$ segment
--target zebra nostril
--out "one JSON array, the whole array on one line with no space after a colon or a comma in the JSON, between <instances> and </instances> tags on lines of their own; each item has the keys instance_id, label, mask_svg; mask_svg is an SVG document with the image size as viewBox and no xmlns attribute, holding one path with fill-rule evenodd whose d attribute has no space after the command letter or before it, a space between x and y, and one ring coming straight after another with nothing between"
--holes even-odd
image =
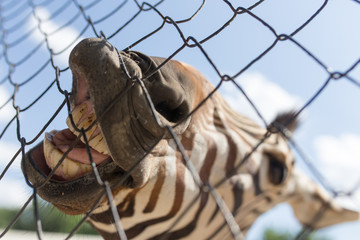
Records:
<instances>
[{"instance_id":1,"label":"zebra nostril","mask_svg":"<svg viewBox=\"0 0 360 240\"><path fill-rule=\"evenodd\" d=\"M280 184L284 182L288 174L288 170L286 166L282 163L283 161L277 157L271 154L267 153L266 155L268 156L269 160L269 179L271 182L272 183L276 185Z\"/></svg>"},{"instance_id":2,"label":"zebra nostril","mask_svg":"<svg viewBox=\"0 0 360 240\"><path fill-rule=\"evenodd\" d=\"M170 122L175 123L176 123L182 120L189 112L189 107L186 101L179 103L172 104L166 101L165 101L158 103L155 107L155 109L166 119Z\"/></svg>"}]
</instances>

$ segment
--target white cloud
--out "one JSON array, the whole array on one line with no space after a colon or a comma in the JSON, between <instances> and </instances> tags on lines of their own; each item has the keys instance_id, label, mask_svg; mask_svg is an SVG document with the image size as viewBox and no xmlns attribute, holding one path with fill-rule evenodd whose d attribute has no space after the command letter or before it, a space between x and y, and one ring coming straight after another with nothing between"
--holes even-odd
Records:
<instances>
[{"instance_id":1,"label":"white cloud","mask_svg":"<svg viewBox=\"0 0 360 240\"><path fill-rule=\"evenodd\" d=\"M237 81L258 109L267 122L270 123L276 116L279 113L295 109L301 106L302 102L300 98L290 94L278 85L268 80L265 76L260 73L248 73L240 77ZM224 84L221 89L223 95L232 108L256 121L260 121L256 113L240 91L236 86L235 86L230 82Z\"/></svg>"},{"instance_id":2,"label":"white cloud","mask_svg":"<svg viewBox=\"0 0 360 240\"><path fill-rule=\"evenodd\" d=\"M317 156L320 162L325 168L323 171L326 176L341 187L346 187L350 189L352 188L356 181L360 181L360 173L359 175L360 167L360 136L352 134L343 134L338 137L330 136L320 136L315 139L314 144L317 152Z\"/></svg>"},{"instance_id":3,"label":"white cloud","mask_svg":"<svg viewBox=\"0 0 360 240\"><path fill-rule=\"evenodd\" d=\"M21 161L21 152L0 181L0 191L4 197L0 197L0 207L20 207L23 205L30 195L29 187L26 186L24 178L22 174L20 165ZM0 141L0 173L2 173L5 167L13 157L18 150L19 150L19 146L13 143L2 141Z\"/></svg>"},{"instance_id":4,"label":"white cloud","mask_svg":"<svg viewBox=\"0 0 360 240\"><path fill-rule=\"evenodd\" d=\"M0 198L0 207L17 208L22 207L26 201L27 201L31 194L30 188L25 184L25 180L19 180L12 178L10 179L12 180L8 179L0 181L0 191L2 192L2 196L4 196Z\"/></svg>"},{"instance_id":5,"label":"white cloud","mask_svg":"<svg viewBox=\"0 0 360 240\"><path fill-rule=\"evenodd\" d=\"M0 141L0 171L4 170L3 169L3 166L7 164L13 157L18 150L19 150L20 146L16 145L16 144L4 141ZM17 165L15 168L19 169L20 168L20 164L18 162ZM19 155L21 155L20 153Z\"/></svg>"},{"instance_id":6,"label":"white cloud","mask_svg":"<svg viewBox=\"0 0 360 240\"><path fill-rule=\"evenodd\" d=\"M0 123L7 122L13 118L15 114L15 111L11 104L11 101L4 106L4 107L0 109ZM10 98L10 94L8 94L8 92L4 87L0 86L0 107L4 105L9 99Z\"/></svg>"},{"instance_id":7,"label":"white cloud","mask_svg":"<svg viewBox=\"0 0 360 240\"><path fill-rule=\"evenodd\" d=\"M54 53L57 53L64 50L68 46L79 36L79 32L75 29L69 26L65 27L53 34L51 34L61 26L61 25L55 22L50 20L46 20L50 15L49 11L42 7L38 7L34 10L36 10L36 14L42 21L40 26L42 31L50 35L48 36L48 40L50 48L53 49ZM81 40L80 37L73 46L69 48L61 54L58 57L62 64L67 64L68 62L69 55L73 47L77 42ZM38 30L33 34L31 35L31 39L36 42L41 42L45 39L43 34ZM27 29L33 29L33 27L39 25L37 20L32 14L29 18L29 21L27 21Z\"/></svg>"},{"instance_id":8,"label":"white cloud","mask_svg":"<svg viewBox=\"0 0 360 240\"><path fill-rule=\"evenodd\" d=\"M354 207L360 208L360 147L360 135L350 134L343 134L337 137L325 135L326 136L320 136L315 139L314 144L319 162L319 170L324 176L337 190L348 191L356 190L351 198L341 200L344 204L349 205L351 201L357 205Z\"/></svg>"}]
</instances>

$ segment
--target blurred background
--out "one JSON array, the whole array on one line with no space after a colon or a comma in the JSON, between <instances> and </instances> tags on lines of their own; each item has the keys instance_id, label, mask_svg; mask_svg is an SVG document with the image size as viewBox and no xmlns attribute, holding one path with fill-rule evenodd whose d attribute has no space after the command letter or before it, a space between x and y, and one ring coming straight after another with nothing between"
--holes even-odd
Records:
<instances>
[{"instance_id":1,"label":"blurred background","mask_svg":"<svg viewBox=\"0 0 360 240\"><path fill-rule=\"evenodd\" d=\"M153 56L170 57L187 63L197 68L215 85L221 84L219 91L234 109L250 117L265 127L279 113L289 110L302 110L300 116L301 124L292 139L307 157L297 154L297 165L337 197L337 201L344 206L360 212L360 110L360 43L360 2L356 0L275 0L271 1L227 0L169 0L144 2L132 0L119 1L105 0L99 1L5 0L0 2L0 168L0 229L6 228L33 192L26 184L20 168L21 154L20 138L26 138L25 150L29 150L43 139L39 132L65 128L66 107L60 108L64 100L63 90L71 91L72 76L68 66L68 57L72 48L83 38L101 36L105 37L120 50L128 48ZM288 204L281 204L260 217L247 234L246 239L293 239L301 229ZM44 230L69 232L81 217L72 218L61 214L45 203L41 203L41 216ZM338 225L320 230L311 235L311 239L358 239L360 234L360 221ZM34 230L34 216L30 205L20 217L12 229ZM221 78L226 75L234 79L241 87L258 110L262 118L256 112L247 99L231 81L221 83ZM84 225L80 233L93 233L89 226ZM190 36L189 46L183 45ZM60 112L52 119L58 108Z\"/></svg>"}]
</instances>

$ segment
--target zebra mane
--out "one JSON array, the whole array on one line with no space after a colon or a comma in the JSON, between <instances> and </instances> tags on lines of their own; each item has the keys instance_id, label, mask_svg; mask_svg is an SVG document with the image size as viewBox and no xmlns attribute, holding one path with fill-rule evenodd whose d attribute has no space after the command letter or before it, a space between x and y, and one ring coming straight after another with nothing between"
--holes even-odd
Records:
<instances>
[{"instance_id":1,"label":"zebra mane","mask_svg":"<svg viewBox=\"0 0 360 240\"><path fill-rule=\"evenodd\" d=\"M270 125L272 127L277 127L275 128L282 127L280 128L284 127L289 131L292 133L297 129L300 124L300 121L298 117L297 111L293 110L288 111L284 112L278 114L275 119L274 119Z\"/></svg>"}]
</instances>

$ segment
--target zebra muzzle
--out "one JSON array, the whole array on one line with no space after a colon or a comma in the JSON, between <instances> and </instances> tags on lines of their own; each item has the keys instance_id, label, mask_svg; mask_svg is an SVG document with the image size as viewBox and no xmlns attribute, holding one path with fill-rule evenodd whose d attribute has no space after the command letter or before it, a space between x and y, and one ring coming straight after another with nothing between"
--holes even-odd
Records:
<instances>
[{"instance_id":1,"label":"zebra muzzle","mask_svg":"<svg viewBox=\"0 0 360 240\"><path fill-rule=\"evenodd\" d=\"M43 142L29 151L23 161L23 172L35 186L40 185L38 192L40 196L69 214L85 212L89 207L89 199L78 200L74 202L74 196L85 191L84 196L100 196L102 189L96 180L91 163L96 163L101 179L110 181L111 186L115 185L124 188L135 188L143 186L153 174L153 167L152 158L147 156L161 139L169 137L166 130L166 125L173 126L175 134L182 134L187 128L190 122L189 114L193 106L194 88L191 83L189 76L184 73L182 64L173 60L165 64L163 58L150 57L138 52L119 52L107 41L95 38L82 40L72 51L69 60L69 65L73 75L72 91L70 96L71 114L67 121L68 128L59 131L55 130L45 134L45 138ZM43 184L49 174L54 174L50 180ZM161 70L156 70L159 65L162 65ZM70 210L65 207L70 205Z\"/></svg>"},{"instance_id":2,"label":"zebra muzzle","mask_svg":"<svg viewBox=\"0 0 360 240\"><path fill-rule=\"evenodd\" d=\"M166 125L174 126L175 133L180 134L188 127L190 120L188 116L192 106L193 88L188 78L180 71L177 63L171 62L167 63L158 70L156 69L165 59L147 56L141 53L132 51L126 52L120 52L107 41L95 38L90 38L82 41L74 48L70 56L69 64L73 74L73 88L71 96L72 109L75 109L85 103L91 103L87 105L93 112L97 122L96 127L107 149L107 153L119 167L130 174L132 182L131 187L138 187L144 185L150 177L152 162L146 157L152 149L162 138L167 137ZM90 129L90 146L101 153L100 147L91 144L92 133Z\"/></svg>"}]
</instances>

